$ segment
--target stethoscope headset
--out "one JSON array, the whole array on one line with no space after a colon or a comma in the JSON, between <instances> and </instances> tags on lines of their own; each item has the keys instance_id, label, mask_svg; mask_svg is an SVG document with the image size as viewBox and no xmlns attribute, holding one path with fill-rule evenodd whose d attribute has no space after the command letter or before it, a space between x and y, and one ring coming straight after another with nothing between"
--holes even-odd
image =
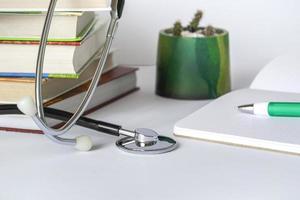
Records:
<instances>
[{"instance_id":1,"label":"stethoscope headset","mask_svg":"<svg viewBox=\"0 0 300 200\"><path fill-rule=\"evenodd\" d=\"M61 136L68 132L75 124L83 127L91 129L114 136L126 136L116 142L117 147L127 152L143 154L157 154L169 152L176 149L177 145L176 141L170 138L158 135L154 130L141 128L133 131L123 129L121 126L88 118L82 116L95 91L101 75L115 34L124 8L125 0L111 0L111 18L107 34L107 38L102 51L99 63L89 87L81 103L74 114L51 108L44 108L43 103L42 89L41 89L44 60L50 26L54 13L57 0L50 0L49 8L47 12L39 47L36 69L35 104L31 97L25 97L16 105L0 105L0 114L24 114L31 117L37 125L49 139L59 144L72 146L81 151L87 151L91 150L93 146L90 137L84 135L73 139L65 138ZM63 121L64 123L60 128L56 129L49 127L44 117L47 117Z\"/></svg>"}]
</instances>

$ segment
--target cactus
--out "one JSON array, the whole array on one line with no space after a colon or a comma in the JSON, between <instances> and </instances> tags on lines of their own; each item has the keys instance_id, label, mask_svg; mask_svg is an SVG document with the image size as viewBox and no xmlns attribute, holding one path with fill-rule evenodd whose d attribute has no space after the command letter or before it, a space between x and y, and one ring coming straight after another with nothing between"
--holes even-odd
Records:
<instances>
[{"instance_id":1,"label":"cactus","mask_svg":"<svg viewBox=\"0 0 300 200\"><path fill-rule=\"evenodd\" d=\"M176 21L178 22L175 22L173 30L173 35L176 36L181 36L181 34L183 30L183 29L182 25L180 21Z\"/></svg>"},{"instance_id":2,"label":"cactus","mask_svg":"<svg viewBox=\"0 0 300 200\"><path fill-rule=\"evenodd\" d=\"M212 26L210 25L206 27L202 32L203 35L206 36L212 36L216 33L216 29Z\"/></svg>"},{"instance_id":3,"label":"cactus","mask_svg":"<svg viewBox=\"0 0 300 200\"><path fill-rule=\"evenodd\" d=\"M184 35L186 34L185 32L188 32L201 35L201 34L206 37L215 36L213 35L220 34L217 29L210 25L204 28L200 28L199 24L203 16L203 12L200 10L198 10L194 16L193 20L190 23L187 27L183 27L180 21L179 20L175 22L173 28L169 29L168 29L167 33L172 34L175 36L182 36L182 32L184 32Z\"/></svg>"},{"instance_id":4,"label":"cactus","mask_svg":"<svg viewBox=\"0 0 300 200\"><path fill-rule=\"evenodd\" d=\"M200 21L201 20L203 16L203 12L200 10L198 10L195 15L193 19L190 23L188 27L188 30L193 33L197 31L198 27L199 27Z\"/></svg>"}]
</instances>

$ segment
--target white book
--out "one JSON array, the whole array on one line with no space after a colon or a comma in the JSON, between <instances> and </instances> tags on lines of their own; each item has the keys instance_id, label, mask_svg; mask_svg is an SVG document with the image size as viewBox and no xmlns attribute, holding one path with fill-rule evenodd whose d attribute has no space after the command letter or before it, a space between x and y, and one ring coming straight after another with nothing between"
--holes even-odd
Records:
<instances>
[{"instance_id":1,"label":"white book","mask_svg":"<svg viewBox=\"0 0 300 200\"><path fill-rule=\"evenodd\" d=\"M259 73L249 88L232 92L215 100L189 116L176 123L174 127L174 135L179 136L198 139L208 141L235 145L282 152L294 154L300 154L300 118L270 118L241 113L237 108L240 105L249 104L258 102L277 101L300 101L300 57L297 55L285 55L274 60Z\"/></svg>"},{"instance_id":2,"label":"white book","mask_svg":"<svg viewBox=\"0 0 300 200\"><path fill-rule=\"evenodd\" d=\"M56 10L59 11L93 11L108 10L109 4L109 0L57 0ZM0 11L6 11L4 12L11 11L46 11L49 5L50 1L51 0L0 0Z\"/></svg>"},{"instance_id":3,"label":"white book","mask_svg":"<svg viewBox=\"0 0 300 200\"><path fill-rule=\"evenodd\" d=\"M54 42L47 46L46 50L43 74L64 74L75 75L79 73L85 65L91 61L100 51L105 41L106 37L107 20L98 20L98 21L90 32L82 41L76 42ZM35 69L39 45L35 42L20 42L10 41L7 43L0 40L0 73L6 74L13 73L35 73L36 67Z\"/></svg>"},{"instance_id":4,"label":"white book","mask_svg":"<svg viewBox=\"0 0 300 200\"><path fill-rule=\"evenodd\" d=\"M45 12L0 12L0 40L26 40L40 40L41 34L43 27L45 19ZM95 20L95 12L55 12L53 17L49 34L48 41L80 41L89 31L93 27Z\"/></svg>"},{"instance_id":5,"label":"white book","mask_svg":"<svg viewBox=\"0 0 300 200\"><path fill-rule=\"evenodd\" d=\"M97 67L98 67L99 59L95 59L94 61L87 65L81 73L80 72L79 78L44 78L42 81L42 91L44 103L46 103L67 92L91 80L95 72ZM4 78L0 78L0 104L16 104L22 97L27 96L31 96L34 100L35 96L35 78L10 78L12 77ZM118 66L114 65L113 53L111 52L108 56L106 63L103 70L103 74Z\"/></svg>"}]
</instances>

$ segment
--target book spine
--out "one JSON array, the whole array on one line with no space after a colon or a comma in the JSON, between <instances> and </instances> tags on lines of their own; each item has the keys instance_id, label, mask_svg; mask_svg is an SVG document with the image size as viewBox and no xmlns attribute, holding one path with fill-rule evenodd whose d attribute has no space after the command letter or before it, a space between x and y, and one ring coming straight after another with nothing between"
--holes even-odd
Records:
<instances>
[{"instance_id":1,"label":"book spine","mask_svg":"<svg viewBox=\"0 0 300 200\"><path fill-rule=\"evenodd\" d=\"M4 44L19 45L39 45L40 43L39 41L35 41L17 40L0 40L0 44ZM82 41L72 42L74 41L49 41L48 40L47 45L66 46L80 46L82 43Z\"/></svg>"},{"instance_id":2,"label":"book spine","mask_svg":"<svg viewBox=\"0 0 300 200\"><path fill-rule=\"evenodd\" d=\"M38 41L40 41L40 37L20 38L22 37L2 37L1 35L0 40L1 41L3 41L2 44L38 44ZM83 37L79 36L80 37L68 38L50 38L48 39L49 43L48 44L54 43L55 44L69 44L70 42L71 45L78 44L81 40L82 42ZM79 45L74 45L77 46ZM67 43L68 41L69 43Z\"/></svg>"},{"instance_id":3,"label":"book spine","mask_svg":"<svg viewBox=\"0 0 300 200\"><path fill-rule=\"evenodd\" d=\"M34 73L0 73L0 77L18 78L32 78L36 77L36 74ZM60 78L71 79L75 79L79 78L79 74L51 74L45 73L44 75L43 73L43 78Z\"/></svg>"}]
</instances>

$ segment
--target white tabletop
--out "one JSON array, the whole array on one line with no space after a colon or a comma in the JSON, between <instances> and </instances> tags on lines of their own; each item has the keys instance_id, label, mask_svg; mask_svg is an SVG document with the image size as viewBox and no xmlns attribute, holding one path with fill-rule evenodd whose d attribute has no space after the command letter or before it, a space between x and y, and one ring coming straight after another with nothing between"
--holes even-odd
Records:
<instances>
[{"instance_id":1,"label":"white tabletop","mask_svg":"<svg viewBox=\"0 0 300 200\"><path fill-rule=\"evenodd\" d=\"M280 199L299 200L300 196L299 184L300 178L300 157L278 153L230 146L180 138L176 138L181 145L176 151L167 154L152 156L131 155L120 151L114 145L116 138L102 135L77 127L72 130L73 135L89 134L93 137L97 148L90 152L78 152L70 148L54 144L42 135L18 134L0 132L0 199L7 200L15 199L30 200L50 199L81 200L117 199L130 200L134 199L145 200L160 199L219 200L229 199L243 200L252 199L273 200ZM140 69L138 76L141 90L94 113L91 117L121 124L126 128L145 127L153 128L165 135L173 136L172 129L175 122L205 105L208 101L185 101L166 99L154 95L154 67Z\"/></svg>"}]
</instances>

